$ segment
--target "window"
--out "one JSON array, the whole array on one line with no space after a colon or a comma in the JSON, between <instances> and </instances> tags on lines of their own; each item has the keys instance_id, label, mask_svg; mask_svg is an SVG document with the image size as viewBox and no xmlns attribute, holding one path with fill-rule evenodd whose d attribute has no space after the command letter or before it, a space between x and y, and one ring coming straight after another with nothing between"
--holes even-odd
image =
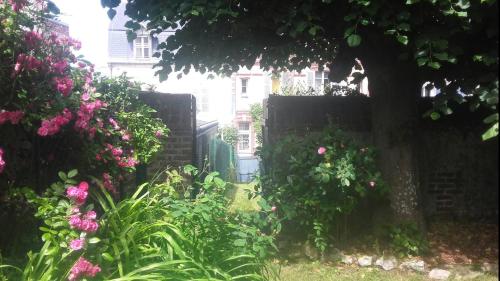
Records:
<instances>
[{"instance_id":1,"label":"window","mask_svg":"<svg viewBox=\"0 0 500 281\"><path fill-rule=\"evenodd\" d=\"M250 150L250 122L239 122L238 125L238 150L241 151L246 151Z\"/></svg>"},{"instance_id":2,"label":"window","mask_svg":"<svg viewBox=\"0 0 500 281\"><path fill-rule=\"evenodd\" d=\"M134 50L135 58L142 59L150 58L151 56L151 41L148 35L139 35L134 41Z\"/></svg>"},{"instance_id":3,"label":"window","mask_svg":"<svg viewBox=\"0 0 500 281\"><path fill-rule=\"evenodd\" d=\"M249 150L250 148L250 141L249 134L247 133L245 134L239 134L238 143L238 150Z\"/></svg>"},{"instance_id":4,"label":"window","mask_svg":"<svg viewBox=\"0 0 500 281\"><path fill-rule=\"evenodd\" d=\"M241 96L243 97L247 97L248 83L249 78L242 78L241 81Z\"/></svg>"},{"instance_id":5,"label":"window","mask_svg":"<svg viewBox=\"0 0 500 281\"><path fill-rule=\"evenodd\" d=\"M248 131L250 129L250 125L249 122L240 122L239 125L239 130L242 131Z\"/></svg>"},{"instance_id":6,"label":"window","mask_svg":"<svg viewBox=\"0 0 500 281\"><path fill-rule=\"evenodd\" d=\"M330 82L328 78L329 72L319 71L315 71L314 80L314 89L319 92L323 92L325 85L328 85Z\"/></svg>"}]
</instances>

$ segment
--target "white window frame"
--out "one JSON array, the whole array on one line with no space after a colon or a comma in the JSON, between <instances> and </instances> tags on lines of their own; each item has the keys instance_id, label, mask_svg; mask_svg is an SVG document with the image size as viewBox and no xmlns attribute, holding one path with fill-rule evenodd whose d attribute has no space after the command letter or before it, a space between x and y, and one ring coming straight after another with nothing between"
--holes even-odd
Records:
<instances>
[{"instance_id":1,"label":"white window frame","mask_svg":"<svg viewBox=\"0 0 500 281\"><path fill-rule=\"evenodd\" d=\"M148 60L152 58L152 37L146 34L139 34L133 42L134 57L135 59L144 60ZM149 50L148 55L146 58L144 55L144 49L145 49L148 48ZM144 43L144 39L147 38L148 43ZM140 51L141 53L140 57L138 52L138 50L139 52Z\"/></svg>"},{"instance_id":2,"label":"white window frame","mask_svg":"<svg viewBox=\"0 0 500 281\"><path fill-rule=\"evenodd\" d=\"M326 85L330 83L330 81L328 77L329 76L329 72L327 71L314 71L313 80L313 87L315 90L320 92L323 93L325 86ZM320 79L321 82L318 86L317 81L319 81ZM318 74L320 74L320 77L318 77Z\"/></svg>"},{"instance_id":3,"label":"white window frame","mask_svg":"<svg viewBox=\"0 0 500 281\"><path fill-rule=\"evenodd\" d=\"M251 125L249 121L242 121L238 123L238 151L240 152L247 153L251 152ZM247 147L243 147L242 144L243 144L242 139L245 135L248 139L248 145ZM248 126L247 130L242 130L241 128L241 124L244 123L248 124Z\"/></svg>"},{"instance_id":4,"label":"white window frame","mask_svg":"<svg viewBox=\"0 0 500 281\"><path fill-rule=\"evenodd\" d=\"M247 98L248 96L249 80L251 80L247 77L245 77L240 79L241 87L241 97L243 98Z\"/></svg>"}]
</instances>

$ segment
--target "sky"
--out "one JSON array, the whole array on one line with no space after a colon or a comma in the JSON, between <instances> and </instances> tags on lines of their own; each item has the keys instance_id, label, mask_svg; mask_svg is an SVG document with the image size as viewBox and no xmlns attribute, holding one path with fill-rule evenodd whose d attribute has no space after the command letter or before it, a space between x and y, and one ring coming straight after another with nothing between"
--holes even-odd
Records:
<instances>
[{"instance_id":1,"label":"sky","mask_svg":"<svg viewBox=\"0 0 500 281\"><path fill-rule=\"evenodd\" d=\"M61 13L59 19L63 22L69 25L70 36L82 42L82 49L76 54L83 54L85 58L96 65L96 71L104 72L107 65L107 32L109 21L106 11L101 5L99 0L52 0L59 8Z\"/></svg>"}]
</instances>

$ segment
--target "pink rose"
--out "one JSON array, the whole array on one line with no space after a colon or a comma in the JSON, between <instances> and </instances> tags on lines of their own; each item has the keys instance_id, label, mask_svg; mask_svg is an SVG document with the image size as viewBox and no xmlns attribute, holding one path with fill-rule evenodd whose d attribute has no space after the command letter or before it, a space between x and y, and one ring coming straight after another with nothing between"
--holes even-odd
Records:
<instances>
[{"instance_id":1,"label":"pink rose","mask_svg":"<svg viewBox=\"0 0 500 281\"><path fill-rule=\"evenodd\" d=\"M157 138L161 138L163 135L162 131L161 130L157 130L155 133L155 135Z\"/></svg>"},{"instance_id":2,"label":"pink rose","mask_svg":"<svg viewBox=\"0 0 500 281\"><path fill-rule=\"evenodd\" d=\"M0 173L2 173L6 165L6 163L3 158L3 154L4 152L2 148L0 148Z\"/></svg>"},{"instance_id":3,"label":"pink rose","mask_svg":"<svg viewBox=\"0 0 500 281\"><path fill-rule=\"evenodd\" d=\"M85 239L75 239L70 242L70 248L73 250L79 250L83 248L85 244Z\"/></svg>"},{"instance_id":4,"label":"pink rose","mask_svg":"<svg viewBox=\"0 0 500 281\"><path fill-rule=\"evenodd\" d=\"M84 258L80 257L73 266L70 271L70 274L68 278L69 281L75 281L81 278L82 277L95 277L95 275L101 271L100 267L98 265L94 265Z\"/></svg>"},{"instance_id":5,"label":"pink rose","mask_svg":"<svg viewBox=\"0 0 500 281\"><path fill-rule=\"evenodd\" d=\"M276 206L272 206L271 209L272 212L274 212L278 209L277 208Z\"/></svg>"},{"instance_id":6,"label":"pink rose","mask_svg":"<svg viewBox=\"0 0 500 281\"><path fill-rule=\"evenodd\" d=\"M318 152L319 155L323 155L326 151L326 148L324 147L319 147L317 152Z\"/></svg>"},{"instance_id":7,"label":"pink rose","mask_svg":"<svg viewBox=\"0 0 500 281\"><path fill-rule=\"evenodd\" d=\"M91 210L92 211L88 211L84 216L84 219L89 219L91 220L96 219L97 215L95 211Z\"/></svg>"}]
</instances>

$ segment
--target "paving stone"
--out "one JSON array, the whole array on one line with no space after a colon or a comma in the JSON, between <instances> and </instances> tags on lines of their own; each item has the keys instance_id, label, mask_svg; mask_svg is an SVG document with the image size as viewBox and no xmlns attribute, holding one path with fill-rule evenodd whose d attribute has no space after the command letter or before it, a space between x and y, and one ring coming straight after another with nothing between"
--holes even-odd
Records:
<instances>
[{"instance_id":1,"label":"paving stone","mask_svg":"<svg viewBox=\"0 0 500 281\"><path fill-rule=\"evenodd\" d=\"M445 270L437 268L430 270L428 277L429 276L430 279L437 280L446 280L450 277L451 273L450 271Z\"/></svg>"}]
</instances>

